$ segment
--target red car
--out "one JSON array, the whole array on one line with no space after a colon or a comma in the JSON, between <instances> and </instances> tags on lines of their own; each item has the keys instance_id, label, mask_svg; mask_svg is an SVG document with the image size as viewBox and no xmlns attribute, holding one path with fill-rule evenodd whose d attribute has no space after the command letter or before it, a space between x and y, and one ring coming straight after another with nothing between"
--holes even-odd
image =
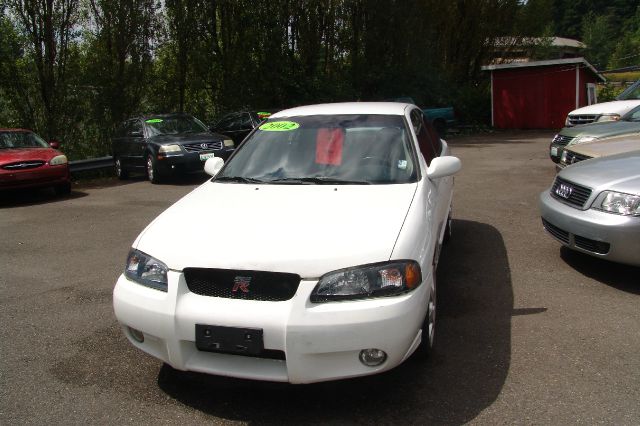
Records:
<instances>
[{"instance_id":1,"label":"red car","mask_svg":"<svg viewBox=\"0 0 640 426\"><path fill-rule=\"evenodd\" d=\"M31 131L23 129L0 129L0 190L45 187L53 187L58 195L70 194L71 187L69 167L67 157L59 151L57 142L46 143L40 136Z\"/></svg>"}]
</instances>

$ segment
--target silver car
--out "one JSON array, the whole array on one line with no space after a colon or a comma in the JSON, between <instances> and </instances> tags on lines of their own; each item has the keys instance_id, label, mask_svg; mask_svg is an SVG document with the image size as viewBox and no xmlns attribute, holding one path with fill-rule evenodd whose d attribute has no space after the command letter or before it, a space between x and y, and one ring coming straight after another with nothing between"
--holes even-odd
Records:
<instances>
[{"instance_id":1,"label":"silver car","mask_svg":"<svg viewBox=\"0 0 640 426\"><path fill-rule=\"evenodd\" d=\"M633 152L584 161L565 168L558 173L552 186L540 195L540 208L543 226L549 234L571 249L611 261L640 266L640 151Z\"/></svg>"}]
</instances>

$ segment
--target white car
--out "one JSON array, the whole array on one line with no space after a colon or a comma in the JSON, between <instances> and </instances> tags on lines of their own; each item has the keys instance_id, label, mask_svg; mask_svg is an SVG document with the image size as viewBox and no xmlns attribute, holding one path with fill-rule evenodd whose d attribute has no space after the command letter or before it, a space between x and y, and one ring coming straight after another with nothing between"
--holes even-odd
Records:
<instances>
[{"instance_id":1,"label":"white car","mask_svg":"<svg viewBox=\"0 0 640 426\"><path fill-rule=\"evenodd\" d=\"M567 117L565 123L565 127L569 127L597 122L599 123L611 121L618 121L623 116L634 108L640 106L640 99L630 99L626 100L619 100L608 102L598 103L579 108L570 112Z\"/></svg>"},{"instance_id":2,"label":"white car","mask_svg":"<svg viewBox=\"0 0 640 426\"><path fill-rule=\"evenodd\" d=\"M219 158L208 159L204 168L213 177L162 213L136 238L113 293L115 314L131 344L178 369L249 379L303 383L323 381L380 373L399 365L417 350L428 354L433 347L436 312L435 272L441 245L450 231L453 177L462 165L428 124L423 123L422 113L415 105L396 103L343 103L299 107L274 114L248 137L224 166Z\"/></svg>"}]
</instances>

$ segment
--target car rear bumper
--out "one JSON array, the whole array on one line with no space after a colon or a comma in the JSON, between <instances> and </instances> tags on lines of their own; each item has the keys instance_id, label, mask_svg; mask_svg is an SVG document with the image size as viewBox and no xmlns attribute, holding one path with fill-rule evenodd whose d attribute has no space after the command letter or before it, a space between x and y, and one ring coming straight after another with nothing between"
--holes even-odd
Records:
<instances>
[{"instance_id":1,"label":"car rear bumper","mask_svg":"<svg viewBox=\"0 0 640 426\"><path fill-rule=\"evenodd\" d=\"M46 164L40 167L32 169L17 171L8 171L0 169L0 189L4 189L8 190L54 186L70 183L70 175L68 165L51 166Z\"/></svg>"},{"instance_id":2,"label":"car rear bumper","mask_svg":"<svg viewBox=\"0 0 640 426\"><path fill-rule=\"evenodd\" d=\"M121 275L115 287L113 297L115 314L130 342L140 349L166 362L177 369L249 379L298 383L308 383L374 374L391 369L405 360L415 349L420 341L420 328L426 313L427 282L414 291L400 296L357 301L314 304L309 301L309 296L317 282L302 280L294 298L286 301L270 302L202 296L189 292L182 272L169 271L169 292L162 292L142 286ZM270 352L282 353L282 360L271 357L255 357L199 351L195 343L195 324L263 329L264 348ZM381 349L387 353L387 361L376 367L365 366L359 360L360 350L370 348ZM129 326L144 333L144 341L140 342L133 338Z\"/></svg>"},{"instance_id":3,"label":"car rear bumper","mask_svg":"<svg viewBox=\"0 0 640 426\"><path fill-rule=\"evenodd\" d=\"M597 257L616 262L640 266L640 217L624 216L605 212L593 209L581 210L564 204L551 197L548 190L540 194L540 208L543 225L549 234L569 248Z\"/></svg>"}]
</instances>

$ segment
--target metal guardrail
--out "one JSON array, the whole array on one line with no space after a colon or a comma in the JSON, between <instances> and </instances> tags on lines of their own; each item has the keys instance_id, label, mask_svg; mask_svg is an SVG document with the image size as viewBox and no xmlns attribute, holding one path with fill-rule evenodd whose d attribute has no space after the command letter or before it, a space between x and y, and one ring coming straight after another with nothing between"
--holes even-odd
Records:
<instances>
[{"instance_id":1,"label":"metal guardrail","mask_svg":"<svg viewBox=\"0 0 640 426\"><path fill-rule=\"evenodd\" d=\"M73 161L69 162L69 165L71 173L104 169L113 167L113 156L104 156L106 157L94 158L90 159Z\"/></svg>"}]
</instances>

